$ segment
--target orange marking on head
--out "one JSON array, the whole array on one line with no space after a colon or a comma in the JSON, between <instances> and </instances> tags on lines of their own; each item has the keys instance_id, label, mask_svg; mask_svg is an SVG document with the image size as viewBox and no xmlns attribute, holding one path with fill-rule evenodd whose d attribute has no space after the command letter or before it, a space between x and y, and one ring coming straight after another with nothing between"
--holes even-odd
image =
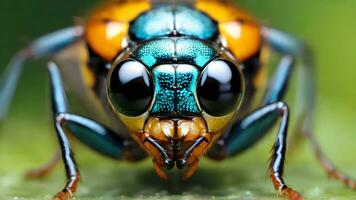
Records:
<instances>
[{"instance_id":1,"label":"orange marking on head","mask_svg":"<svg viewBox=\"0 0 356 200\"><path fill-rule=\"evenodd\" d=\"M113 21L128 22L129 22L139 15L141 13L151 8L151 3L147 0L134 0L136 1L128 0L125 1L121 0L111 0L94 10L90 16L89 19L108 19Z\"/></svg>"},{"instance_id":2,"label":"orange marking on head","mask_svg":"<svg viewBox=\"0 0 356 200\"><path fill-rule=\"evenodd\" d=\"M108 61L112 61L115 57L122 49L126 47L125 41L128 35L129 22L139 15L141 13L149 9L150 7L150 2L143 0L139 0L137 1L116 1L108 3L94 11L89 17L85 25L85 31L86 29L85 37L88 44L97 54Z\"/></svg>"},{"instance_id":3,"label":"orange marking on head","mask_svg":"<svg viewBox=\"0 0 356 200\"><path fill-rule=\"evenodd\" d=\"M258 52L261 46L261 42L260 27L253 17L246 12L232 4L223 1L217 0L199 0L196 4L196 8L207 14L218 22L218 24L224 46L230 50L239 61L243 61Z\"/></svg>"},{"instance_id":4,"label":"orange marking on head","mask_svg":"<svg viewBox=\"0 0 356 200\"><path fill-rule=\"evenodd\" d=\"M218 0L198 0L195 5L197 9L202 11L204 12L214 19L219 22L223 22L235 20L253 20L253 17L246 12L232 4L224 1Z\"/></svg>"},{"instance_id":5,"label":"orange marking on head","mask_svg":"<svg viewBox=\"0 0 356 200\"><path fill-rule=\"evenodd\" d=\"M174 132L174 124L172 121L168 120L159 120L159 119L154 117L150 117L147 121L145 126L144 128L144 132L150 136L158 140L168 142L168 137L174 137L170 135L172 134L170 133Z\"/></svg>"},{"instance_id":6,"label":"orange marking on head","mask_svg":"<svg viewBox=\"0 0 356 200\"><path fill-rule=\"evenodd\" d=\"M262 41L260 32L260 28L257 24L249 22L232 21L226 22L219 24L219 29L221 33L222 38L225 42L225 47L229 49L235 56L239 61L243 61L248 58L256 54L260 50Z\"/></svg>"},{"instance_id":7,"label":"orange marking on head","mask_svg":"<svg viewBox=\"0 0 356 200\"><path fill-rule=\"evenodd\" d=\"M166 165L165 160L168 158L177 163L182 160L187 161L184 166L187 169L185 178L192 176L195 171L201 156L207 152L211 145L211 142L215 140L218 134L208 132L204 118L200 117L196 117L191 119L181 119L177 121L169 119L161 119L154 117L149 117L144 126L143 131L135 132L132 135L134 138L146 152L154 158L154 166L157 173L160 177L165 178L165 175L162 170ZM148 142L148 139L155 141L157 143L155 144ZM157 148L158 146L164 150L160 152ZM199 143L195 143L202 138L205 138ZM162 152L167 155L162 156Z\"/></svg>"},{"instance_id":8,"label":"orange marking on head","mask_svg":"<svg viewBox=\"0 0 356 200\"><path fill-rule=\"evenodd\" d=\"M127 36L128 25L126 23L116 22L110 21L112 22L107 22L96 20L92 20L87 22L86 27L87 25L86 40L91 48L100 56L106 60L109 61L113 60L114 58L123 48L122 42Z\"/></svg>"},{"instance_id":9,"label":"orange marking on head","mask_svg":"<svg viewBox=\"0 0 356 200\"><path fill-rule=\"evenodd\" d=\"M203 119L199 117L196 117L191 120L179 120L178 123L177 139L184 138L184 141L193 141L197 139L198 137L207 132L207 127L206 129L205 123Z\"/></svg>"}]
</instances>

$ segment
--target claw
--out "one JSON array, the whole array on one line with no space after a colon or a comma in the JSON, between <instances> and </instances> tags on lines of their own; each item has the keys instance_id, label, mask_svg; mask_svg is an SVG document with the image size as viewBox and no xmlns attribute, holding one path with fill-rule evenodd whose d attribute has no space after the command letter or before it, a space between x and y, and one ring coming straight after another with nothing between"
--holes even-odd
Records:
<instances>
[{"instance_id":1,"label":"claw","mask_svg":"<svg viewBox=\"0 0 356 200\"><path fill-rule=\"evenodd\" d=\"M69 178L65 187L62 191L56 194L53 198L53 200L69 200L73 198L74 197L74 193L76 192L79 180L80 180L80 176L78 175L74 176Z\"/></svg>"},{"instance_id":2,"label":"claw","mask_svg":"<svg viewBox=\"0 0 356 200\"><path fill-rule=\"evenodd\" d=\"M56 194L53 198L53 200L69 200L74 197L74 196L71 190L69 189L64 189L64 190Z\"/></svg>"},{"instance_id":3,"label":"claw","mask_svg":"<svg viewBox=\"0 0 356 200\"><path fill-rule=\"evenodd\" d=\"M270 177L272 180L272 182L275 188L278 192L279 195L286 197L290 200L302 200L304 199L300 193L289 187L285 184L283 180L278 173L274 173L272 171Z\"/></svg>"},{"instance_id":4,"label":"claw","mask_svg":"<svg viewBox=\"0 0 356 200\"><path fill-rule=\"evenodd\" d=\"M288 197L288 199L293 200L303 200L303 199L302 195L298 192L292 189L293 188L286 187L284 188L279 190L279 193L284 196Z\"/></svg>"}]
</instances>

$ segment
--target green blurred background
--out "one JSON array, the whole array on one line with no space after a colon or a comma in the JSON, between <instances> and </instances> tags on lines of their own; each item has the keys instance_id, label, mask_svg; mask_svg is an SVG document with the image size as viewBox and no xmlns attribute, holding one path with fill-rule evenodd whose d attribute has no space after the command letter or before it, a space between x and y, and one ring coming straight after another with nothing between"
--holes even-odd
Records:
<instances>
[{"instance_id":1,"label":"green blurred background","mask_svg":"<svg viewBox=\"0 0 356 200\"><path fill-rule=\"evenodd\" d=\"M326 153L341 169L356 178L356 155L356 87L356 0L295 0L238 0L240 5L258 17L262 23L287 31L304 40L311 46L314 52L317 66L317 90L316 135ZM78 143L76 147L77 158L79 162L83 179L78 191L79 199L155 199L159 196L163 199L275 199L276 195L267 175L267 161L275 134L271 134L252 149L238 157L221 163L203 160L197 174L187 182L180 182L178 178L166 182L159 180L153 172L150 160L136 164L111 161L92 152ZM48 85L44 65L46 61L40 60L27 63L8 117L0 126L0 199L48 199L63 186L65 179L62 164L49 177L43 180L28 181L23 179L23 173L28 169L35 167L48 160L57 147L51 122ZM86 15L89 9L98 4L98 0L71 1L67 0L58 1L40 0L33 1L25 0L0 0L0 70L2 71L12 55L35 38L49 32L72 24L77 19ZM356 192L346 188L340 183L328 179L312 155L308 145L304 142L287 160L285 177L287 182L302 193L308 199L356 199Z\"/></svg>"}]
</instances>

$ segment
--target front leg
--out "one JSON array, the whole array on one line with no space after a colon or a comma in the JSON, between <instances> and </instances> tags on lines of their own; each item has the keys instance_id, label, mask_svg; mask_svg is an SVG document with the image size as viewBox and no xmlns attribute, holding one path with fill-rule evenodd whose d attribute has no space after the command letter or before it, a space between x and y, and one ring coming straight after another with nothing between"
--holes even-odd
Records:
<instances>
[{"instance_id":1,"label":"front leg","mask_svg":"<svg viewBox=\"0 0 356 200\"><path fill-rule=\"evenodd\" d=\"M62 113L67 113L69 109L68 108L67 100L58 68L53 62L48 65L51 87L51 93L52 109L54 121L55 128L57 135L58 141L60 145L61 152L63 161L65 165L65 169L67 177L67 182L63 190L57 194L54 198L56 200L64 200L68 199L74 195L72 194L76 191L80 176L76 161L75 161L71 147L71 146L63 128L63 124L64 120Z\"/></svg>"},{"instance_id":2,"label":"front leg","mask_svg":"<svg viewBox=\"0 0 356 200\"><path fill-rule=\"evenodd\" d=\"M259 110L255 115L257 121L261 120L265 117L272 114L277 114L281 117L281 121L279 129L277 136L276 141L272 149L272 153L271 158L269 169L270 177L271 178L275 188L281 194L286 196L292 200L297 200L302 199L302 196L296 191L286 185L283 179L284 164L285 160L285 155L287 147L287 137L289 118L289 111L288 107L285 103L281 102L276 102L278 103L271 104ZM254 122L251 122L252 127Z\"/></svg>"},{"instance_id":3,"label":"front leg","mask_svg":"<svg viewBox=\"0 0 356 200\"><path fill-rule=\"evenodd\" d=\"M59 192L59 193L55 195L54 200L66 200L72 197L75 192L76 192L79 181L80 180L80 176L77 164L75 159L74 159L72 150L68 139L64 131L62 126L63 120L62 115L58 115L55 120L55 126L57 134L57 137L60 144L62 156L63 161L65 165L65 169L67 178L67 182L63 190Z\"/></svg>"},{"instance_id":4,"label":"front leg","mask_svg":"<svg viewBox=\"0 0 356 200\"><path fill-rule=\"evenodd\" d=\"M293 55L293 57L300 59L302 64L300 74L297 84L298 85L297 90L298 104L296 112L297 114L296 128L294 136L291 141L296 145L302 134L310 142L311 148L315 156L326 172L331 177L339 180L352 189L356 189L356 181L348 176L337 168L333 162L329 160L321 148L314 134L313 127L313 118L315 107L315 100L316 96L315 85L315 78L314 65L311 50L304 44L287 34L277 30L265 27L262 33L263 36L270 46L274 48L278 52L284 55ZM275 81L270 87L270 91L277 91L275 92L268 92L264 99L264 103L279 101L282 99L284 91L277 88L285 88L284 84L279 84ZM285 70L281 69L281 73L277 73L276 78L282 80L287 76L282 73L288 70L288 67ZM280 93L281 95L272 95ZM285 85L289 82L285 81Z\"/></svg>"},{"instance_id":5,"label":"front leg","mask_svg":"<svg viewBox=\"0 0 356 200\"><path fill-rule=\"evenodd\" d=\"M239 153L254 144L257 139L270 129L277 119L281 119L281 121L275 143L273 146L269 170L269 174L276 190L281 194L287 197L291 200L301 200L302 196L298 192L287 186L283 178L283 173L285 157L287 136L289 119L289 110L287 105L283 102L277 102L265 106L253 112L234 125L233 128L234 134L230 134L222 146L224 154L218 156L231 157Z\"/></svg>"},{"instance_id":6,"label":"front leg","mask_svg":"<svg viewBox=\"0 0 356 200\"><path fill-rule=\"evenodd\" d=\"M115 159L121 159L123 158L129 160L132 158L138 158L137 155L133 155L133 153L128 151L129 147L128 141L104 126L90 119L77 115L69 113L65 92L58 67L53 62L48 65L49 76L50 76L52 104L53 114L55 127L59 143L67 177L67 182L63 190L53 197L56 200L66 200L72 197L76 191L80 176L76 161L75 161L71 147L66 133L70 133L76 137L82 142L93 149L102 154Z\"/></svg>"}]
</instances>

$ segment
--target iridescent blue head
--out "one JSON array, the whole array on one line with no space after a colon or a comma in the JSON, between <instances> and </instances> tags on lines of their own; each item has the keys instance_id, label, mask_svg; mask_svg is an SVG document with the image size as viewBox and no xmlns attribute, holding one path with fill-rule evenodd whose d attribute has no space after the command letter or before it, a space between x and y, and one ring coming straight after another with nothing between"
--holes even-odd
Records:
<instances>
[{"instance_id":1,"label":"iridescent blue head","mask_svg":"<svg viewBox=\"0 0 356 200\"><path fill-rule=\"evenodd\" d=\"M166 38L146 41L139 44L131 50L126 58L116 63L112 71L109 86L109 99L115 108L121 113L127 116L139 116L146 112L153 116L160 118L190 118L198 116L205 112L212 116L220 117L232 113L238 106L241 101L243 93L243 80L241 72L235 64L224 56L218 47L200 39L184 38Z\"/></svg>"},{"instance_id":2,"label":"iridescent blue head","mask_svg":"<svg viewBox=\"0 0 356 200\"><path fill-rule=\"evenodd\" d=\"M187 8L180 7L173 14L168 12L163 8L143 14L134 22L131 28L135 29L140 24L145 25L150 24L152 30L145 26L141 27L143 31L131 30L134 34L134 42L128 50L120 55L113 65L109 75L107 86L108 101L112 109L120 120L124 122L131 132L133 137L154 159L157 172L162 178L162 167L170 168L175 165L179 168L187 168L192 169L197 165L199 158L222 133L224 129L234 117L242 101L244 90L244 81L242 72L238 63L227 51L216 44L216 24L204 14L196 11L192 11ZM193 31L179 23L179 17L195 14L191 22L200 28ZM153 21L147 22L147 18L152 18L152 15L159 18L169 19L172 14L174 23L173 30L168 29L165 23L157 24ZM150 37L153 33L158 36Z\"/></svg>"},{"instance_id":3,"label":"iridescent blue head","mask_svg":"<svg viewBox=\"0 0 356 200\"><path fill-rule=\"evenodd\" d=\"M171 168L176 164L178 168L192 167L197 164L199 156L205 153L215 139L221 135L223 130L235 115L242 100L244 89L244 81L242 73L237 64L215 46L202 40L183 37L179 38L166 38L146 41L137 45L114 63L108 81L108 99L112 108L119 117L128 127L131 131L133 136L155 160L156 166ZM199 145L204 145L195 152L186 152L199 140L203 141ZM152 138L155 143L148 143L148 138ZM158 174L162 174L159 169Z\"/></svg>"}]
</instances>

